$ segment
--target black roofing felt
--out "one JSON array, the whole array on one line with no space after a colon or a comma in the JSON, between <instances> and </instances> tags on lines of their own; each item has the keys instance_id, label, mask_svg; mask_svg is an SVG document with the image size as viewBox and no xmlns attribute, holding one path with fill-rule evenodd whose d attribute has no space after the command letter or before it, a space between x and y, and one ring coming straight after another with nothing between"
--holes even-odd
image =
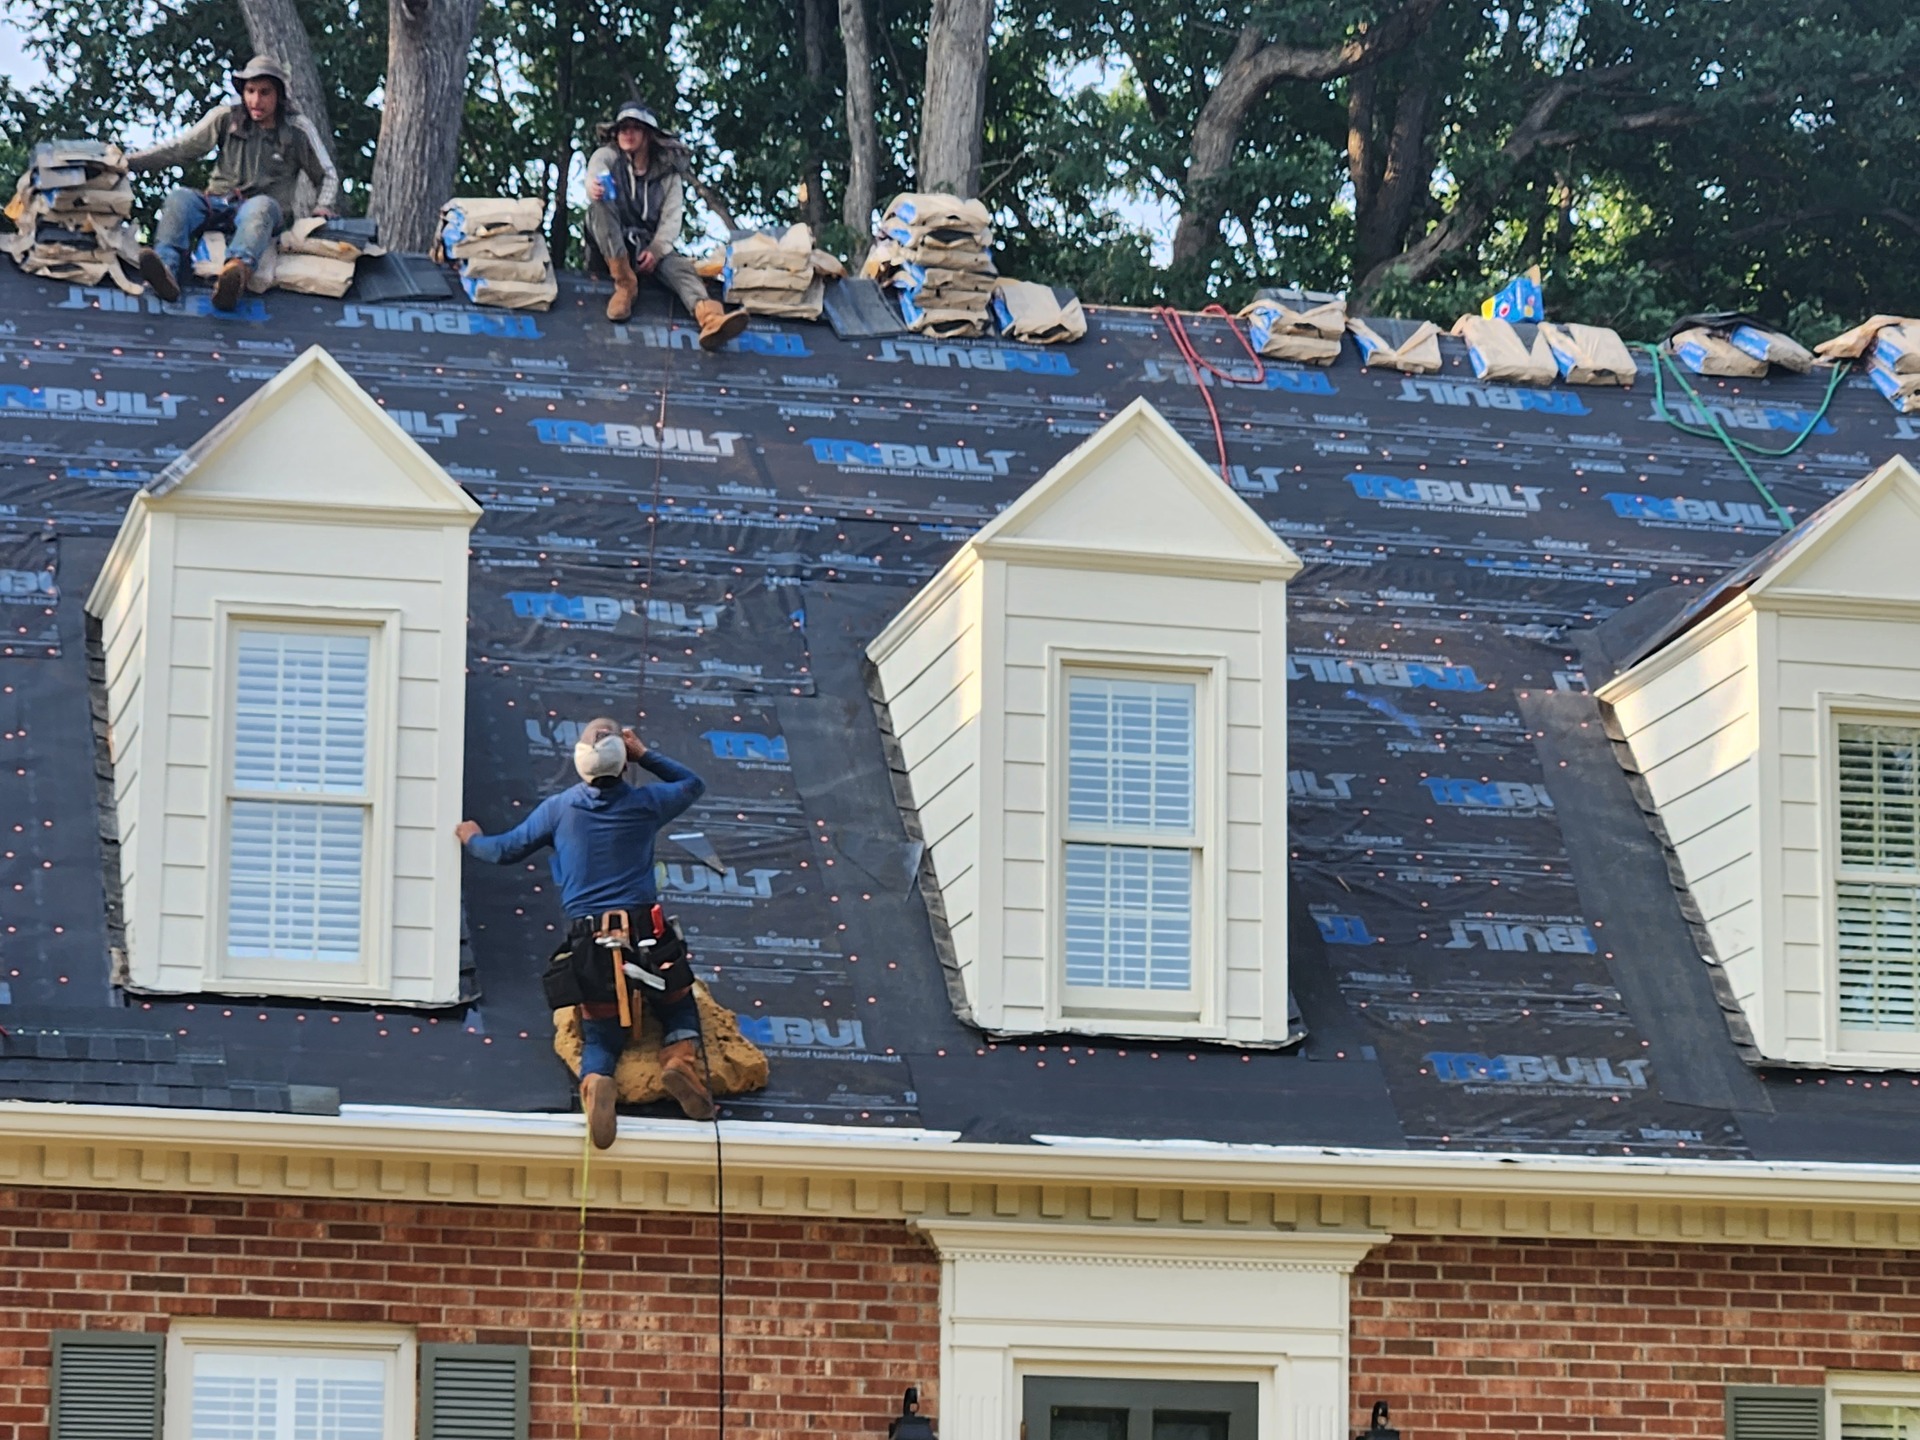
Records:
<instances>
[{"instance_id":1,"label":"black roofing felt","mask_svg":"<svg viewBox=\"0 0 1920 1440\"><path fill-rule=\"evenodd\" d=\"M33 281L6 270L0 286L0 882L0 1096L312 1108L336 1089L342 1101L539 1110L570 1104L536 983L556 917L544 867L468 870L465 897L481 1001L439 1014L327 1004L130 997L112 988L82 602L129 497L305 346L322 342L487 508L473 541L467 809L499 829L568 777L569 721L641 710L647 738L703 771L711 790L688 820L722 857L718 874L689 845L663 845L667 889L715 986L773 1057L771 1088L731 1105L736 1118L946 1128L1005 1142L1052 1134L1366 1146L1873 1160L1920 1159L1920 1078L1758 1071L1745 1064L1658 844L1585 690L1580 633L1637 599L1679 584L1618 632L1646 634L1780 535L1759 495L1717 443L1678 434L1653 415L1650 392L1477 385L1456 341L1436 378L1271 365L1261 385L1217 386L1237 488L1308 563L1291 593L1292 986L1308 1039L1287 1053L1115 1042L992 1043L954 1018L867 688L861 647L969 534L1132 398L1144 393L1211 459L1212 430L1184 366L1149 315L1092 310L1087 340L1066 349L835 336L830 326L759 323L727 353L709 358L658 307L621 329L599 320L600 293L566 280L554 312L520 316L449 305L367 306L275 294L217 318L197 292L179 306ZM1865 381L1849 381L1798 453L1755 465L1781 501L1805 516L1913 438ZM1823 382L1790 378L1708 386L1728 428L1777 447L1810 422ZM52 1051L52 1035L174 1042L171 1052ZM1223 364L1245 359L1216 321L1189 324Z\"/></svg>"}]
</instances>

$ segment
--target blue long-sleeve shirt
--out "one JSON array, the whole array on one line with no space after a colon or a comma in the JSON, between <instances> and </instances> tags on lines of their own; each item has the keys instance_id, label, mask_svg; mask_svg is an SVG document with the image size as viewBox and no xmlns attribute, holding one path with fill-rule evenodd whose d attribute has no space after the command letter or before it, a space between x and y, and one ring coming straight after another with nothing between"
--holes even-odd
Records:
<instances>
[{"instance_id":1,"label":"blue long-sleeve shirt","mask_svg":"<svg viewBox=\"0 0 1920 1440\"><path fill-rule=\"evenodd\" d=\"M635 787L622 780L602 787L584 781L544 800L522 823L504 834L475 836L465 844L469 854L487 863L515 864L545 846L552 845L551 870L568 918L578 918L617 908L645 908L655 903L654 845L660 827L690 807L705 790L704 781L689 768L650 748L641 763L666 783Z\"/></svg>"}]
</instances>

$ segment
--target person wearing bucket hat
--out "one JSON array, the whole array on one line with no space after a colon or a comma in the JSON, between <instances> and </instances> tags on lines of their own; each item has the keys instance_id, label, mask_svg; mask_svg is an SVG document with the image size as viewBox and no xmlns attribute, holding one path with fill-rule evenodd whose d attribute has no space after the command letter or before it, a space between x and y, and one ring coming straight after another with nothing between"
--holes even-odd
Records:
<instances>
[{"instance_id":1,"label":"person wearing bucket hat","mask_svg":"<svg viewBox=\"0 0 1920 1440\"><path fill-rule=\"evenodd\" d=\"M303 173L316 187L315 214L331 215L338 195L338 177L326 143L310 120L290 106L288 72L272 57L258 55L230 76L239 103L217 105L188 131L128 156L129 169L138 173L197 161L213 151L214 165L205 190L176 187L163 202L150 247L141 250L138 267L157 297L170 302L180 298L179 278L197 237L209 229L228 235L227 260L216 281L212 303L220 310L233 310L269 244L294 219L297 182Z\"/></svg>"},{"instance_id":2,"label":"person wearing bucket hat","mask_svg":"<svg viewBox=\"0 0 1920 1440\"><path fill-rule=\"evenodd\" d=\"M633 100L622 105L611 123L600 127L600 145L588 159L586 235L591 246L604 260L616 288L607 305L607 318L619 324L630 317L642 277L649 277L676 295L698 323L701 348L713 350L745 329L748 317L743 310L729 310L710 296L692 261L672 251L681 231L684 213L684 176L689 157L684 143L664 132L654 112L646 105Z\"/></svg>"}]
</instances>

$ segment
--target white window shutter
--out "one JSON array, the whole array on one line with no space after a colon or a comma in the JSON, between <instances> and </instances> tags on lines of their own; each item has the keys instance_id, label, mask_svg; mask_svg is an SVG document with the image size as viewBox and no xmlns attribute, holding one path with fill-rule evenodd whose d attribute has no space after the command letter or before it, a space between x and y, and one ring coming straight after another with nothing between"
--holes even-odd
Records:
<instances>
[{"instance_id":1,"label":"white window shutter","mask_svg":"<svg viewBox=\"0 0 1920 1440\"><path fill-rule=\"evenodd\" d=\"M529 1424L529 1352L524 1346L427 1344L420 1346L420 1440L527 1440Z\"/></svg>"},{"instance_id":2,"label":"white window shutter","mask_svg":"<svg viewBox=\"0 0 1920 1440\"><path fill-rule=\"evenodd\" d=\"M164 1335L100 1331L54 1331L52 1339L51 1401L49 1411L49 1440L160 1440Z\"/></svg>"}]
</instances>

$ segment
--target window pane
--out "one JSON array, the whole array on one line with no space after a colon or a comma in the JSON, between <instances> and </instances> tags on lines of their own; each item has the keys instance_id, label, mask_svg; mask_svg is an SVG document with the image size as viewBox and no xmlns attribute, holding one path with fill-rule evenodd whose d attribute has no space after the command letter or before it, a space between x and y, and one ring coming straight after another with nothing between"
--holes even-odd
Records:
<instances>
[{"instance_id":1,"label":"window pane","mask_svg":"<svg viewBox=\"0 0 1920 1440\"><path fill-rule=\"evenodd\" d=\"M238 631L235 714L234 783L238 788L355 794L365 789L371 639L366 634L332 634L245 629Z\"/></svg>"},{"instance_id":2,"label":"window pane","mask_svg":"<svg viewBox=\"0 0 1920 1440\"><path fill-rule=\"evenodd\" d=\"M1840 982L1840 1023L1846 1028L1911 1031L1920 1028L1920 913L1920 888L1844 882L1839 884L1836 911Z\"/></svg>"},{"instance_id":3,"label":"window pane","mask_svg":"<svg viewBox=\"0 0 1920 1440\"><path fill-rule=\"evenodd\" d=\"M232 806L229 846L228 954L240 958L357 962L360 957L362 862L365 819L362 807L291 802L235 801Z\"/></svg>"},{"instance_id":4,"label":"window pane","mask_svg":"<svg viewBox=\"0 0 1920 1440\"><path fill-rule=\"evenodd\" d=\"M1841 865L1848 868L1913 870L1920 867L1920 730L1905 727L1841 724L1838 742Z\"/></svg>"},{"instance_id":5,"label":"window pane","mask_svg":"<svg viewBox=\"0 0 1920 1440\"><path fill-rule=\"evenodd\" d=\"M383 1360L370 1357L285 1354L245 1354L202 1352L194 1356L191 1440L388 1440L385 1426L387 1365Z\"/></svg>"},{"instance_id":6,"label":"window pane","mask_svg":"<svg viewBox=\"0 0 1920 1440\"><path fill-rule=\"evenodd\" d=\"M1842 1405L1841 1410L1841 1440L1920 1440L1920 1408L1908 1406Z\"/></svg>"},{"instance_id":7,"label":"window pane","mask_svg":"<svg viewBox=\"0 0 1920 1440\"><path fill-rule=\"evenodd\" d=\"M1066 848L1066 980L1071 986L1155 990L1187 990L1191 988L1193 854L1184 849L1068 844Z\"/></svg>"},{"instance_id":8,"label":"window pane","mask_svg":"<svg viewBox=\"0 0 1920 1440\"><path fill-rule=\"evenodd\" d=\"M1068 816L1071 827L1107 830L1137 830L1180 835L1192 834L1195 827L1197 687L1190 683L1118 680L1078 676L1069 679Z\"/></svg>"},{"instance_id":9,"label":"window pane","mask_svg":"<svg viewBox=\"0 0 1920 1440\"><path fill-rule=\"evenodd\" d=\"M1228 1440L1230 1414L1223 1412L1154 1410L1151 1440Z\"/></svg>"},{"instance_id":10,"label":"window pane","mask_svg":"<svg viewBox=\"0 0 1920 1440\"><path fill-rule=\"evenodd\" d=\"M1045 1440L1127 1440L1128 1410L1077 1406L1052 1406L1049 1413L1049 1433Z\"/></svg>"}]
</instances>

